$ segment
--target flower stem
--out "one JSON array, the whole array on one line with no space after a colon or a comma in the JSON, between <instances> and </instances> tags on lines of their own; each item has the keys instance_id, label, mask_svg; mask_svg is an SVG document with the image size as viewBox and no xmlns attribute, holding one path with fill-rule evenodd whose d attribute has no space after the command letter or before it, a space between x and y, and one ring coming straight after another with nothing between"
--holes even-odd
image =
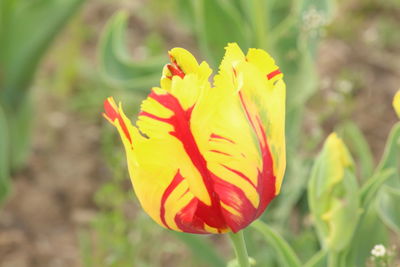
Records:
<instances>
[{"instance_id":1,"label":"flower stem","mask_svg":"<svg viewBox=\"0 0 400 267\"><path fill-rule=\"evenodd\" d=\"M338 255L334 252L330 252L328 255L328 267L337 267L339 266Z\"/></svg>"},{"instance_id":2,"label":"flower stem","mask_svg":"<svg viewBox=\"0 0 400 267\"><path fill-rule=\"evenodd\" d=\"M239 231L239 232L235 234L231 232L230 234L229 232L229 236L232 242L237 259L239 267L250 267L249 259L247 250L244 238L243 231Z\"/></svg>"}]
</instances>

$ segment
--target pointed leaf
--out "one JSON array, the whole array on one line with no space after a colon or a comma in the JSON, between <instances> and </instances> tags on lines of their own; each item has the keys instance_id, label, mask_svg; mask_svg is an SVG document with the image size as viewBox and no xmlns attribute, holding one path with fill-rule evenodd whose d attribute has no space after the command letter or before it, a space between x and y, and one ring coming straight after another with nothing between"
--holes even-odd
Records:
<instances>
[{"instance_id":1,"label":"pointed leaf","mask_svg":"<svg viewBox=\"0 0 400 267\"><path fill-rule=\"evenodd\" d=\"M7 38L0 38L0 67L3 79L0 84L0 99L6 99L3 104L7 104L10 107L15 107L24 97L25 92L28 86L31 81L36 68L47 48L56 35L65 24L70 16L77 10L84 0L57 0L49 1L45 0L27 1L16 1L6 0L7 14L2 13L1 34Z\"/></svg>"},{"instance_id":2,"label":"pointed leaf","mask_svg":"<svg viewBox=\"0 0 400 267\"><path fill-rule=\"evenodd\" d=\"M370 252L374 245L379 244L387 244L389 239L388 231L384 224L380 220L375 208L370 207L362 214L358 225L355 233L351 242L347 248L342 254L345 254L346 266L365 266L366 262L370 256Z\"/></svg>"},{"instance_id":3,"label":"pointed leaf","mask_svg":"<svg viewBox=\"0 0 400 267\"><path fill-rule=\"evenodd\" d=\"M99 52L100 70L107 82L118 87L129 89L140 89L148 91L150 87L154 86L158 84L161 76L161 70L167 59L164 57L156 57L140 62L136 62L132 60L127 51L126 46L125 34L128 15L124 12L118 12L111 18L106 27L101 38Z\"/></svg>"},{"instance_id":4,"label":"pointed leaf","mask_svg":"<svg viewBox=\"0 0 400 267\"><path fill-rule=\"evenodd\" d=\"M360 190L360 199L361 207L365 209L369 206L369 205L381 188L382 185L395 173L395 169L385 169L385 170L376 174L372 177L366 181L366 182Z\"/></svg>"},{"instance_id":5,"label":"pointed leaf","mask_svg":"<svg viewBox=\"0 0 400 267\"><path fill-rule=\"evenodd\" d=\"M278 232L271 228L260 220L256 220L251 226L261 233L266 240L269 245L271 245L279 256L279 260L281 264L280 266L295 267L300 267L301 263L298 257L294 251L286 241L280 236Z\"/></svg>"},{"instance_id":6,"label":"pointed leaf","mask_svg":"<svg viewBox=\"0 0 400 267\"><path fill-rule=\"evenodd\" d=\"M388 186L384 186L381 191L378 198L378 211L381 218L385 223L388 226L393 230L400 234L400 205L399 207L400 199L400 190L398 189L392 188Z\"/></svg>"},{"instance_id":7,"label":"pointed leaf","mask_svg":"<svg viewBox=\"0 0 400 267\"><path fill-rule=\"evenodd\" d=\"M250 47L246 37L246 23L234 4L230 1L218 0L199 0L194 2L192 7L195 15L197 31L197 37L200 43L201 47L212 67L216 68L216 62L219 62L222 58L225 51L221 48L226 46L227 43L232 42L236 42L245 50Z\"/></svg>"},{"instance_id":8,"label":"pointed leaf","mask_svg":"<svg viewBox=\"0 0 400 267\"><path fill-rule=\"evenodd\" d=\"M400 122L395 124L392 129L389 135L385 148L382 158L377 168L376 172L380 172L387 169L393 168L395 171L392 176L387 182L387 185L400 189L400 178L399 174L400 168Z\"/></svg>"},{"instance_id":9,"label":"pointed leaf","mask_svg":"<svg viewBox=\"0 0 400 267\"><path fill-rule=\"evenodd\" d=\"M340 126L338 131L341 135L345 142L347 143L350 150L360 162L359 166L361 167L361 175L362 181L370 177L372 173L374 165L373 156L370 147L363 134L359 128L355 123L349 121Z\"/></svg>"}]
</instances>

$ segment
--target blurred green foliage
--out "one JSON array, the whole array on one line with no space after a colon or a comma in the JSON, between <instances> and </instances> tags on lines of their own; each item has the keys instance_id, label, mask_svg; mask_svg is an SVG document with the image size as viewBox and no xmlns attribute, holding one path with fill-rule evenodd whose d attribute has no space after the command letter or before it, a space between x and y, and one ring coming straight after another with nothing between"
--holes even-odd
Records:
<instances>
[{"instance_id":1,"label":"blurred green foliage","mask_svg":"<svg viewBox=\"0 0 400 267\"><path fill-rule=\"evenodd\" d=\"M6 118L1 106L0 107L0 202L2 202L5 197L6 197L9 190L9 189L10 184L8 180L9 178L9 164L8 159L9 161L8 152L9 151L8 144L8 128Z\"/></svg>"},{"instance_id":2,"label":"blurred green foliage","mask_svg":"<svg viewBox=\"0 0 400 267\"><path fill-rule=\"evenodd\" d=\"M7 143L0 149L5 150L0 154L7 159L0 159L1 165L9 164L1 169L0 186L0 201L9 187L9 173L22 166L29 151L30 137L30 130L33 117L33 110L29 92L29 88L40 61L43 57L51 42L73 14L84 1L79 0L3 0L0 3L0 107L3 117L0 121L0 129L3 133L1 141Z\"/></svg>"}]
</instances>

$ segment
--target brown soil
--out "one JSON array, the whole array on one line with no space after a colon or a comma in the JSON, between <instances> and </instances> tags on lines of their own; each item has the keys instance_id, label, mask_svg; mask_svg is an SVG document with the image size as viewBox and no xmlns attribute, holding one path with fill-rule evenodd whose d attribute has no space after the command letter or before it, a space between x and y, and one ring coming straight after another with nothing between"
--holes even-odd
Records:
<instances>
[{"instance_id":1,"label":"brown soil","mask_svg":"<svg viewBox=\"0 0 400 267\"><path fill-rule=\"evenodd\" d=\"M92 199L94 193L101 183L109 176L104 168L100 158L99 147L99 128L82 120L78 115L68 111L53 98L46 96L40 100L50 104L42 105L37 112L37 116L32 153L26 168L13 177L13 189L10 197L1 211L0 224L0 266L9 267L40 266L80 266L80 260L77 230L88 223L96 212Z\"/></svg>"}]
</instances>

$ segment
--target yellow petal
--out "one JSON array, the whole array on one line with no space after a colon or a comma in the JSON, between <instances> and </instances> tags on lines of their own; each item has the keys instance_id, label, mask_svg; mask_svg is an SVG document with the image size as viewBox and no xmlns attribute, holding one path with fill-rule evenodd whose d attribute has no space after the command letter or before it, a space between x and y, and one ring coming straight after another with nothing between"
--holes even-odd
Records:
<instances>
[{"instance_id":1,"label":"yellow petal","mask_svg":"<svg viewBox=\"0 0 400 267\"><path fill-rule=\"evenodd\" d=\"M191 53L186 50L182 48L173 48L169 53L171 63L165 65L163 69L162 77L160 83L162 88L168 91L170 90L172 81L175 77L181 79L182 79L189 74L193 74L197 76L200 81L207 82L210 75L212 71L206 62L203 62L199 65L197 61Z\"/></svg>"},{"instance_id":2,"label":"yellow petal","mask_svg":"<svg viewBox=\"0 0 400 267\"><path fill-rule=\"evenodd\" d=\"M267 79L272 81L273 83L278 80L283 78L283 74L280 71L278 66L276 65L274 60L268 53L261 49L257 49L251 48L248 52L246 56L247 61L257 67Z\"/></svg>"},{"instance_id":3,"label":"yellow petal","mask_svg":"<svg viewBox=\"0 0 400 267\"><path fill-rule=\"evenodd\" d=\"M215 88L204 91L193 111L192 129L200 148L206 159L209 167L212 172L225 181L238 188L243 189L241 193L233 190L229 195L230 201L223 202L223 206L232 214L232 220L244 223L249 219L253 220L259 216L271 200L278 192L282 179L285 166L284 115L285 88L282 81L277 81L275 85L255 66L246 61L238 46L230 43L220 68L220 72L214 79ZM247 210L255 209L254 214L244 211L245 204L240 201L244 199L250 200L251 207L246 206ZM268 113L264 116L262 112L281 112L275 117ZM265 94L274 99L266 99ZM233 214L242 214L234 218ZM238 197L242 193L246 195Z\"/></svg>"},{"instance_id":4,"label":"yellow petal","mask_svg":"<svg viewBox=\"0 0 400 267\"><path fill-rule=\"evenodd\" d=\"M339 183L343 180L344 176L345 168L352 168L353 164L354 164L350 154L347 148L341 139L335 133L331 133L325 142L323 151L324 155L325 167L327 177L324 180L323 187L322 185L318 188L318 192L326 192L326 188L330 188Z\"/></svg>"},{"instance_id":5,"label":"yellow petal","mask_svg":"<svg viewBox=\"0 0 400 267\"><path fill-rule=\"evenodd\" d=\"M127 118L122 109L121 104L117 106L114 99L110 97L105 100L104 104L105 112L103 115L109 122L117 128L127 152L133 150L133 140L137 133L137 129L132 125L131 121Z\"/></svg>"},{"instance_id":6,"label":"yellow petal","mask_svg":"<svg viewBox=\"0 0 400 267\"><path fill-rule=\"evenodd\" d=\"M285 85L282 79L283 75L280 72L273 59L265 52L259 49L250 49L246 57L236 44L229 44L226 49L226 53L220 67L220 72L214 79L214 83L217 88L224 88L228 91L224 93L240 91L246 101L252 103L248 108L252 108L251 114L257 113L265 129L268 142L274 161L274 173L276 176L276 193L279 193L284 175L286 165L285 146L285 106L286 92ZM261 135L258 131L258 139Z\"/></svg>"}]
</instances>

